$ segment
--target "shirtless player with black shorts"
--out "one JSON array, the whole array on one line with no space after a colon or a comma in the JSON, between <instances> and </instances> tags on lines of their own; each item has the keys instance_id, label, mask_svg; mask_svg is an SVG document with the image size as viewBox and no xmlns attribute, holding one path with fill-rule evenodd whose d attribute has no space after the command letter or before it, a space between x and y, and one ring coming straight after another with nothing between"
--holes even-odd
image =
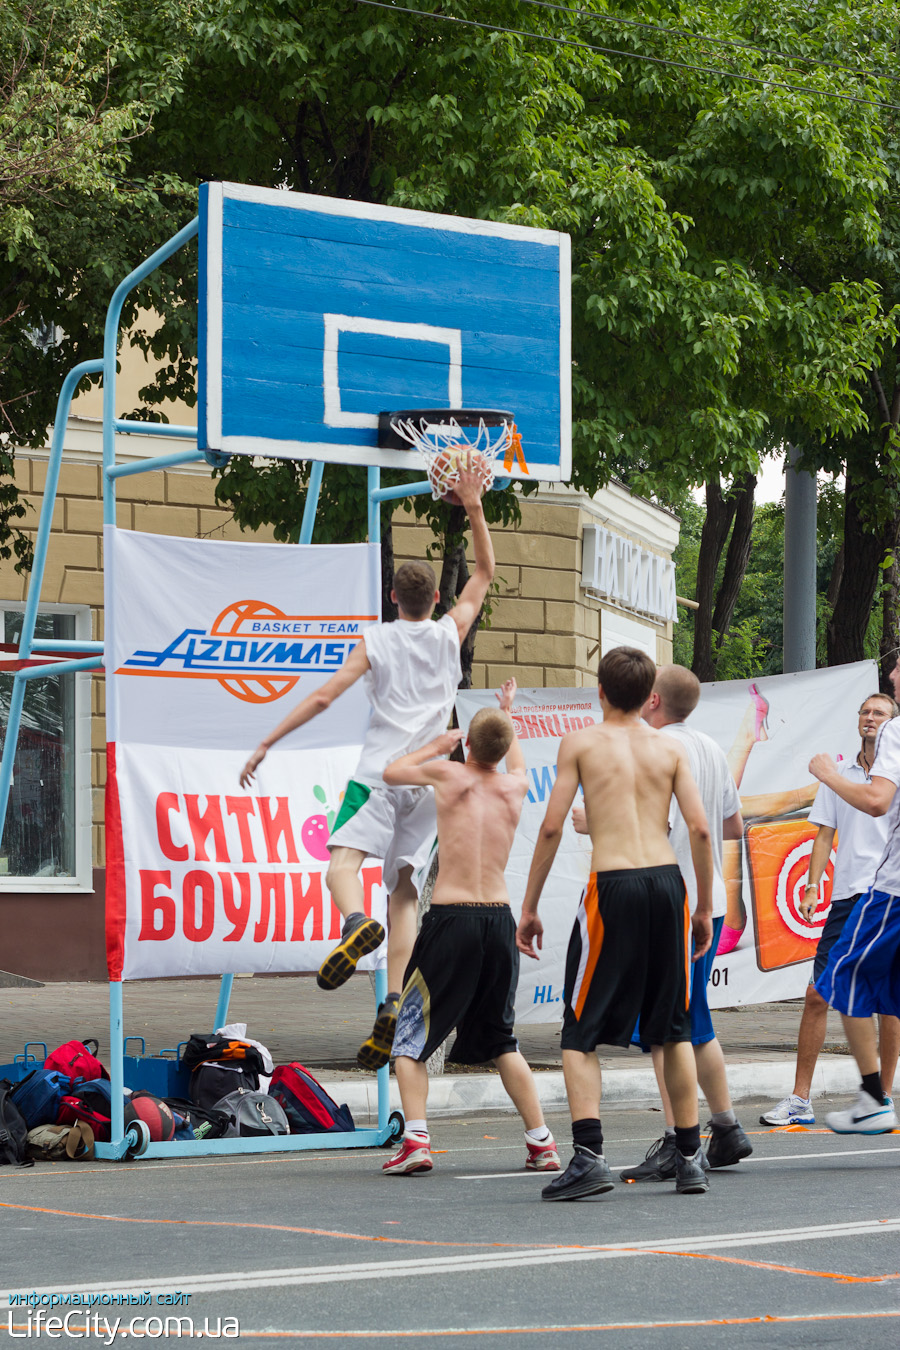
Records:
<instances>
[{"instance_id":1,"label":"shirtless player with black shorts","mask_svg":"<svg viewBox=\"0 0 900 1350\"><path fill-rule=\"evenodd\" d=\"M692 1195L708 1190L700 1145L696 1068L692 1049L689 998L690 933L693 929L695 960L707 952L711 939L713 861L709 828L684 745L641 722L641 710L654 686L656 667L646 653L622 646L604 655L598 668L599 696L605 720L598 726L566 735L560 743L556 780L536 845L517 933L518 949L536 960L544 930L536 908L559 844L563 827L580 783L583 788L588 829L592 840L592 874L579 905L567 955L562 1046L563 1068L573 1128L574 1156L567 1169L542 1190L544 1200L571 1200L611 1190L614 1178L604 1156L600 1116L601 1074L595 1051L599 1043L628 1046L638 1018L649 1043L663 1045L665 1081L674 1112L676 1144L676 1191ZM668 815L673 793L688 829L697 887L697 908L691 918L684 883L668 839Z\"/></svg>"}]
</instances>

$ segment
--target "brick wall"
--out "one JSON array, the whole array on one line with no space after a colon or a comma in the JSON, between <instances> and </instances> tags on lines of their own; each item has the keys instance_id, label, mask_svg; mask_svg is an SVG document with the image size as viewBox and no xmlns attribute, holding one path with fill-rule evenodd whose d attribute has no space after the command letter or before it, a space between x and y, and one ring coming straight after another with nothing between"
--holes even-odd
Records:
<instances>
[{"instance_id":1,"label":"brick wall","mask_svg":"<svg viewBox=\"0 0 900 1350\"><path fill-rule=\"evenodd\" d=\"M102 504L100 464L63 463L61 470L41 599L46 603L89 605L91 612L91 637L103 639ZM271 541L273 532L264 528L252 536L242 533L228 510L215 505L214 482L207 471L164 471L121 478L117 485L117 525L122 528L178 537ZM105 866L104 815L104 788L106 779L105 682L102 671L91 675L92 825L94 867ZM17 458L16 478L24 499L32 509L22 523L33 538L36 533L46 480L47 460ZM0 570L0 599L24 601L27 582L14 571L13 562L6 562Z\"/></svg>"},{"instance_id":2,"label":"brick wall","mask_svg":"<svg viewBox=\"0 0 900 1350\"><path fill-rule=\"evenodd\" d=\"M581 505L523 499L519 527L491 530L497 567L489 626L481 628L476 638L473 685L480 688L492 688L513 674L521 687L589 687L595 682L604 613L613 614L612 607L585 594L581 587L581 540L583 525L597 518ZM397 566L404 560L425 558L432 536L426 525L414 523L400 507L393 516L394 553ZM658 662L671 660L672 625L641 620L656 632ZM467 556L473 558L470 539Z\"/></svg>"}]
</instances>

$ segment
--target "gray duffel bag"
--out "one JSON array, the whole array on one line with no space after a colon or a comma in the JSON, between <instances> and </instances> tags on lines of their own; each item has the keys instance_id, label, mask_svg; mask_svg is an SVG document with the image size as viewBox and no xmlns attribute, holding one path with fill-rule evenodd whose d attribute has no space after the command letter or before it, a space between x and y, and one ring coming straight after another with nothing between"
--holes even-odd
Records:
<instances>
[{"instance_id":1,"label":"gray duffel bag","mask_svg":"<svg viewBox=\"0 0 900 1350\"><path fill-rule=\"evenodd\" d=\"M286 1135L290 1133L289 1123L281 1105L267 1093L240 1088L217 1101L214 1109L228 1116L229 1123L222 1137L263 1137L269 1135Z\"/></svg>"}]
</instances>

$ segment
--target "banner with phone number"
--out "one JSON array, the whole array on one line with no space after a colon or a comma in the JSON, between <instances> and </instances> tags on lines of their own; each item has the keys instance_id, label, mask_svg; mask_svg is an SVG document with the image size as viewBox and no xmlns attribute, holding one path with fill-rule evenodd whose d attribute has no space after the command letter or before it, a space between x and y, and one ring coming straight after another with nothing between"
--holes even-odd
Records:
<instances>
[{"instance_id":1,"label":"banner with phone number","mask_svg":"<svg viewBox=\"0 0 900 1350\"><path fill-rule=\"evenodd\" d=\"M821 751L852 760L860 747L856 715L863 700L879 688L875 662L863 662L811 672L705 685L690 724L715 739L727 756L740 792L745 826L743 840L725 853L724 868L733 893L740 894L739 908L729 916L747 921L735 950L715 960L710 983L710 1004L714 1008L801 997L810 978L812 958L829 909L833 858L821 883L818 907L809 923L799 913L815 828L806 821L817 785L806 768L813 754ZM558 744L566 732L603 721L596 689L531 689L518 691L514 715L528 774L529 789L506 874L513 912L518 919L537 833L555 780ZM566 948L576 909L590 869L590 840L574 833L569 820L539 906L544 928L543 952L538 963L523 958L515 1012L520 1023L552 1023L561 1017ZM478 708L497 705L493 691L468 690L457 695L458 722L465 729Z\"/></svg>"}]
</instances>

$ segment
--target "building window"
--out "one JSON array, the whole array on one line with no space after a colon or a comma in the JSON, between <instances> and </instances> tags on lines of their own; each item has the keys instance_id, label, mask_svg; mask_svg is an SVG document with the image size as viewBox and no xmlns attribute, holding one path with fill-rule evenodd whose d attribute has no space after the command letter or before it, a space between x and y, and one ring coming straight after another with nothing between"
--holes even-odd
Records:
<instances>
[{"instance_id":1,"label":"building window","mask_svg":"<svg viewBox=\"0 0 900 1350\"><path fill-rule=\"evenodd\" d=\"M5 890L79 890L90 886L90 675L68 675L35 678L27 682L8 809L0 850L0 885ZM90 637L90 611L85 607L48 606L38 615L35 637L71 641ZM24 609L4 605L0 611L4 643L19 643ZM5 739L14 676L0 672L0 724Z\"/></svg>"}]
</instances>

